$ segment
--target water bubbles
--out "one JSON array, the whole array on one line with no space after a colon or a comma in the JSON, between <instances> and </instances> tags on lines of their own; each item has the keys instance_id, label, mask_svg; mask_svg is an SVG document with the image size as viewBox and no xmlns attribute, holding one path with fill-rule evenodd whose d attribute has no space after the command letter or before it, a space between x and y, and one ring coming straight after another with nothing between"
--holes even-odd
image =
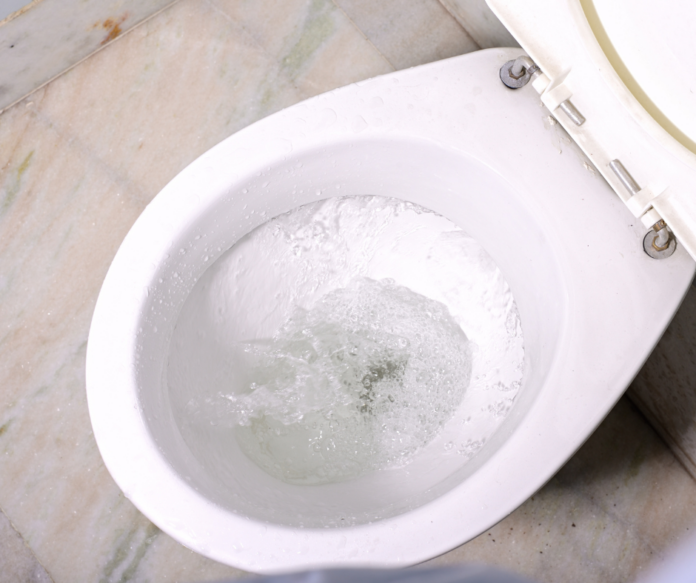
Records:
<instances>
[{"instance_id":1,"label":"water bubbles","mask_svg":"<svg viewBox=\"0 0 696 583\"><path fill-rule=\"evenodd\" d=\"M457 453L464 458L469 459L475 455L483 446L485 443L485 438L480 439L468 439L465 443L461 444L457 450Z\"/></svg>"},{"instance_id":2,"label":"water bubbles","mask_svg":"<svg viewBox=\"0 0 696 583\"><path fill-rule=\"evenodd\" d=\"M356 115L352 120L350 124L351 130L355 133L359 133L365 130L369 125L367 121L360 115Z\"/></svg>"},{"instance_id":3,"label":"water bubbles","mask_svg":"<svg viewBox=\"0 0 696 583\"><path fill-rule=\"evenodd\" d=\"M247 455L272 475L292 483L325 483L353 478L368 471L403 464L432 440L458 407L470 380L471 362L468 340L445 306L394 283L357 277L349 286L326 294L312 310L297 309L272 340L245 344L252 381L246 393L227 396L213 407L221 423L240 425L238 440Z\"/></svg>"},{"instance_id":4,"label":"water bubbles","mask_svg":"<svg viewBox=\"0 0 696 583\"><path fill-rule=\"evenodd\" d=\"M226 251L203 249L207 270L186 301L175 328L167 375L170 394L184 440L198 456L224 465L242 450L269 473L291 483L319 483L345 480L369 472L415 463L415 467L431 455L441 455L453 463L466 463L495 431L514 404L525 371L522 327L512 294L499 269L480 244L447 219L411 202L375 196L346 196L314 201L264 223ZM339 181L320 185L296 184L288 187L322 197L339 194ZM267 217L259 202L245 201L242 215Z\"/></svg>"}]
</instances>

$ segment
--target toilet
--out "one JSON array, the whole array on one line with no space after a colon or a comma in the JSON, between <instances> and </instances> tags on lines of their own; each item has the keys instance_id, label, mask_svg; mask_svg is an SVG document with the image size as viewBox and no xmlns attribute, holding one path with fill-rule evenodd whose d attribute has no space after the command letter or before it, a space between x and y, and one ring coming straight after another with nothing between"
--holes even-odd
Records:
<instances>
[{"instance_id":1,"label":"toilet","mask_svg":"<svg viewBox=\"0 0 696 583\"><path fill-rule=\"evenodd\" d=\"M451 550L494 525L539 490L585 441L625 391L674 315L693 277L696 248L696 203L690 202L687 181L696 177L696 154L682 123L683 104L644 99L652 90L641 75L648 56L637 57L638 98L619 75L634 70L626 48L634 41L613 31L622 11L618 1L488 0L495 12L524 49L490 49L374 78L312 98L255 123L212 148L173 179L143 212L122 244L105 279L93 317L87 352L87 393L94 434L107 467L126 496L161 529L192 550L223 563L261 574L319 567L410 566ZM371 473L347 482L311 486L289 485L263 472L239 454L222 479L214 454L201 460L183 439L172 408L166 375L172 334L185 301L208 267L242 237L270 218L319 199L347 195L380 195L410 201L445 216L481 243L503 272L516 298L525 339L525 381L508 416L470 460L439 454L404 467ZM626 3L625 11L650 9Z\"/></svg>"}]
</instances>

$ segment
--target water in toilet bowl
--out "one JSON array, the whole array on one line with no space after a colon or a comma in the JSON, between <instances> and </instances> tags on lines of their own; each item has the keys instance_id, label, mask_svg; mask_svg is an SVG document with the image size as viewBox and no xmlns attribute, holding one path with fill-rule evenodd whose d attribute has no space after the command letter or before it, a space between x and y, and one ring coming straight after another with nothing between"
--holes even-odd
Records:
<instances>
[{"instance_id":1,"label":"water in toilet bowl","mask_svg":"<svg viewBox=\"0 0 696 583\"><path fill-rule=\"evenodd\" d=\"M245 454L271 475L293 484L318 484L345 480L370 472L407 464L423 450L435 444L448 454L467 458L475 454L509 411L521 386L524 358L522 330L514 300L503 275L482 247L448 219L411 203L375 196L332 198L304 206L266 222L237 243L203 275L184 306L174 334L168 372L170 391L184 440L200 442L194 434L214 429L213 435L232 434Z\"/></svg>"},{"instance_id":2,"label":"water in toilet bowl","mask_svg":"<svg viewBox=\"0 0 696 583\"><path fill-rule=\"evenodd\" d=\"M431 441L459 406L470 379L472 353L466 336L444 306L388 279L379 281L360 278L323 296L311 310L297 309L271 340L244 344L251 390L240 394L226 393L221 403L209 402L206 418L238 427L239 442L249 457L274 476L293 483L325 483L351 478L369 471L401 465Z\"/></svg>"}]
</instances>

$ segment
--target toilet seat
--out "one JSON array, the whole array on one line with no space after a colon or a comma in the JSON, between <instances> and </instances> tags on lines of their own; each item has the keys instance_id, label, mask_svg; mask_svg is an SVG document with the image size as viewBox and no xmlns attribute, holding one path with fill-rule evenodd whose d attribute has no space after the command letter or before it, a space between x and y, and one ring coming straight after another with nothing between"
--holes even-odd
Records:
<instances>
[{"instance_id":1,"label":"toilet seat","mask_svg":"<svg viewBox=\"0 0 696 583\"><path fill-rule=\"evenodd\" d=\"M189 548L221 562L256 572L269 573L318 566L401 566L417 563L452 549L495 524L540 488L586 439L620 397L670 321L692 278L695 264L681 246L668 261L652 261L641 249L643 230L539 104L534 91L508 91L496 77L500 66L521 53L514 49L491 49L379 77L336 90L286 109L235 134L199 158L174 179L147 207L121 246L105 280L91 326L87 357L87 393L94 434L107 467L128 498L156 525ZM410 507L381 520L362 522L348 528L308 528L260 520L241 510L194 472L168 409L162 367L167 355L167 335L186 296L207 265L242 236L272 216L323 196L373 194L407 198L453 219L484 245L504 272L519 305L530 357L528 382L503 426L473 459L438 482ZM399 498L399 485L426 478L405 473L390 482L389 499ZM316 488L306 502L308 509L321 492ZM288 196L289 184L299 184L296 196Z\"/></svg>"},{"instance_id":2,"label":"toilet seat","mask_svg":"<svg viewBox=\"0 0 696 583\"><path fill-rule=\"evenodd\" d=\"M665 29L670 30L669 18L660 16L669 8L660 3L604 2L598 0L532 0L522 3L511 0L487 0L491 8L545 74L536 87L541 94L541 98L631 211L648 228L663 218L692 256L696 258L696 197L692 192L696 174L696 145L693 140L695 131L688 117L693 117L695 81L686 71L692 68L689 60L693 55L673 55L674 59L658 61L644 50L649 41L641 31L631 29L631 14L641 7L655 18L654 22L665 21ZM618 158L642 189L634 197L608 165ZM575 125L557 107L569 97L587 120L582 126ZM673 80L672 89L681 91L678 98L661 89L665 79ZM682 8L693 11L688 3L680 3Z\"/></svg>"}]
</instances>

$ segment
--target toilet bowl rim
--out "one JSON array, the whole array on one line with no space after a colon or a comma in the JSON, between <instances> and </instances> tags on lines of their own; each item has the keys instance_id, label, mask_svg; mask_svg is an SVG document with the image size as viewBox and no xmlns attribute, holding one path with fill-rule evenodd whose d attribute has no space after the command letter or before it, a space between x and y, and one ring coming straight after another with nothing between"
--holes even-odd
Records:
<instances>
[{"instance_id":1,"label":"toilet bowl rim","mask_svg":"<svg viewBox=\"0 0 696 583\"><path fill-rule=\"evenodd\" d=\"M147 217L142 224L146 224L155 230L148 234L156 239L161 238L159 253L166 253L166 241L171 225L165 224L160 224L159 217L160 206L166 200L162 197L155 201L143 216ZM129 374L122 371L109 370L109 366L103 362L95 361L91 330L90 335L90 346L88 350L88 391L96 376L112 375L128 383ZM424 519L439 508L439 512L442 517L451 519L452 497L444 497L415 511L411 518L415 517L415 512L422 510ZM128 496L132 497L137 506L144 505L143 500L147 497L149 505L152 497L157 498L158 494L154 490L144 491L139 485L120 482L119 483ZM253 557L244 566L251 569L268 572L296 565L284 558L285 562L278 557L278 566L270 566L268 557ZM163 503L167 501L163 499L154 501L160 504L159 511L153 512L161 518L155 522L164 530L170 532L175 531L180 534L180 525L176 525L167 515L167 508ZM406 564L423 559L428 557L414 553L407 557L401 557L397 560L386 556L383 552L378 560L367 558L363 559L363 564L373 564L372 560L379 564ZM373 525L366 527L355 527L358 531L371 533L367 539L376 536L375 530L381 532L380 536L389 537L392 524L400 523L402 516L386 521L378 528ZM158 461L162 464L157 467L158 472L178 488L188 491L185 482L171 470L163 460ZM216 559L226 562L230 562L229 554L222 553L219 549L212 548L204 549L197 540L192 538L184 541L194 548ZM216 534L220 536L234 536L234 530L241 525L250 526L251 521L237 517L233 517L230 525L221 528ZM205 516L207 512L211 517L219 517L220 509L200 499L201 504L192 509L192 512ZM329 533L324 532L321 536L316 537L317 544L324 543L328 540L332 540L334 545L339 545L341 533L337 532ZM274 532L283 532L291 538L296 538L298 531L304 535L311 534L304 530L273 526ZM144 425L135 429L138 439L156 446L152 441L147 429ZM195 207L200 201L187 200L182 193L179 200L183 206L180 208L183 217L187 209ZM99 333L95 332L95 342L101 343L101 350L108 350L108 337L104 337L102 328L102 337L98 339ZM519 498L512 503L512 508L533 492L521 488L518 494ZM201 163L197 163L199 168L205 168L205 164L212 163L214 159L212 152L210 156L201 157ZM509 504L495 513L496 519L502 518L505 513L512 509ZM258 537L263 538L269 526L256 525ZM441 543L434 551L432 546L425 554L429 555L447 550ZM132 348L136 351L135 339L138 334L134 324L127 334L132 334L133 343ZM99 431L103 433L107 431L117 431L118 427L111 426L102 426ZM137 295L143 292L139 288L132 296L132 300L136 302L141 301L141 297ZM125 270L133 267L123 263L121 258L118 269ZM153 276L146 265L140 275ZM595 425L602 415L599 414L588 422ZM93 329L97 329L101 324L95 317L93 324ZM174 187L170 185L162 193L173 191ZM557 453L558 457L566 457L567 451ZM90 398L90 415L95 401ZM237 558L238 564L242 562L242 553ZM102 411L100 415L111 414L111 411ZM118 298L112 295L110 301L118 301ZM148 515L153 515L152 508L148 508ZM137 407L137 401L127 405ZM215 156L222 154L223 150L218 150ZM352 563L350 559L345 559L345 564ZM102 444L98 436L98 441L101 450ZM195 178L189 174L187 180ZM175 225L176 230L182 225ZM181 186L180 180L176 188ZM94 434L97 435L97 427ZM427 545L418 545L424 547Z\"/></svg>"}]
</instances>

